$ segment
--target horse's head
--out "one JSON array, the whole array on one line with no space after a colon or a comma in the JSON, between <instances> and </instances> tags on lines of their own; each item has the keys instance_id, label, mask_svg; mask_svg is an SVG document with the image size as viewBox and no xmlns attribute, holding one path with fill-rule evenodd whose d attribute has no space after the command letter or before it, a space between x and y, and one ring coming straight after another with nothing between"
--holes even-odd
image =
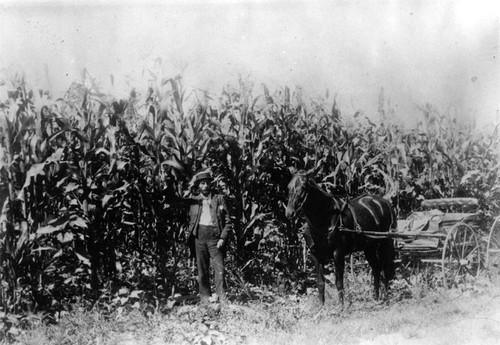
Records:
<instances>
[{"instance_id":1,"label":"horse's head","mask_svg":"<svg viewBox=\"0 0 500 345\"><path fill-rule=\"evenodd\" d=\"M299 172L293 176L288 186L288 192L289 196L286 211L286 217L290 219L293 218L303 205L307 197L309 187L308 174L303 172Z\"/></svg>"}]
</instances>

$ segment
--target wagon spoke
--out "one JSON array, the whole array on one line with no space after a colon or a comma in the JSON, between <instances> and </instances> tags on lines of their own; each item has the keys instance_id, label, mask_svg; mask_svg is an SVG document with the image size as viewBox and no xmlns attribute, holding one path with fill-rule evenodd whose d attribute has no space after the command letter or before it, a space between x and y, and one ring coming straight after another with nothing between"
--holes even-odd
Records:
<instances>
[{"instance_id":1,"label":"wagon spoke","mask_svg":"<svg viewBox=\"0 0 500 345\"><path fill-rule=\"evenodd\" d=\"M463 266L464 270L470 275L473 276L474 274L470 269L468 266Z\"/></svg>"},{"instance_id":2,"label":"wagon spoke","mask_svg":"<svg viewBox=\"0 0 500 345\"><path fill-rule=\"evenodd\" d=\"M479 243L473 229L467 224L463 223L459 223L451 229L445 242L445 246L443 250L443 275L445 279L445 284L449 285L466 276L475 276L479 270L480 250Z\"/></svg>"},{"instance_id":3,"label":"wagon spoke","mask_svg":"<svg viewBox=\"0 0 500 345\"><path fill-rule=\"evenodd\" d=\"M493 282L497 283L500 276L500 216L495 219L492 225L488 236L488 240L486 254L486 267L488 270L488 274L490 278Z\"/></svg>"},{"instance_id":4,"label":"wagon spoke","mask_svg":"<svg viewBox=\"0 0 500 345\"><path fill-rule=\"evenodd\" d=\"M460 249L460 238L456 238L461 236L458 233L455 237L453 243L452 241L454 251L456 254L457 259L460 261L460 260L463 256L463 253L461 253ZM462 242L463 244L463 241Z\"/></svg>"},{"instance_id":5,"label":"wagon spoke","mask_svg":"<svg viewBox=\"0 0 500 345\"><path fill-rule=\"evenodd\" d=\"M463 257L460 253L459 246L456 242L457 241L453 241L451 244L451 254L459 263L461 259Z\"/></svg>"},{"instance_id":6,"label":"wagon spoke","mask_svg":"<svg viewBox=\"0 0 500 345\"><path fill-rule=\"evenodd\" d=\"M460 265L458 264L456 264L449 267L449 272L450 272L448 276L447 275L447 280L451 282L455 281L456 276L457 276L460 269Z\"/></svg>"},{"instance_id":7,"label":"wagon spoke","mask_svg":"<svg viewBox=\"0 0 500 345\"><path fill-rule=\"evenodd\" d=\"M465 257L465 253L466 245L468 241L467 231L464 235L464 240L462 242L462 247L461 258Z\"/></svg>"},{"instance_id":8,"label":"wagon spoke","mask_svg":"<svg viewBox=\"0 0 500 345\"><path fill-rule=\"evenodd\" d=\"M452 256L459 262L462 256L461 257L460 253L458 249L458 246L454 243L452 243Z\"/></svg>"},{"instance_id":9,"label":"wagon spoke","mask_svg":"<svg viewBox=\"0 0 500 345\"><path fill-rule=\"evenodd\" d=\"M469 256L473 253L475 253L475 255L476 255L480 256L479 255L480 246L478 245L476 245L469 253L467 256Z\"/></svg>"}]
</instances>

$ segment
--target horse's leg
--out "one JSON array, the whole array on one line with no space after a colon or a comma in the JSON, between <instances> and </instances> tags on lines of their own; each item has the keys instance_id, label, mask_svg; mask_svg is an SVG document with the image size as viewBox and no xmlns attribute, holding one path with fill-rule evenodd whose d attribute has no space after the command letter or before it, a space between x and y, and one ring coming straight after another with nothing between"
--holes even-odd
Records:
<instances>
[{"instance_id":1,"label":"horse's leg","mask_svg":"<svg viewBox=\"0 0 500 345\"><path fill-rule=\"evenodd\" d=\"M385 293L388 294L390 287L390 282L394 276L394 257L395 253L392 239L382 239L379 247L379 251L378 255L380 259L384 275L383 283L385 288Z\"/></svg>"},{"instance_id":2,"label":"horse's leg","mask_svg":"<svg viewBox=\"0 0 500 345\"><path fill-rule=\"evenodd\" d=\"M379 261L377 255L377 249L378 243L371 243L365 248L364 253L365 251L365 256L372 270L372 274L374 279L374 297L377 301L379 299L380 283L380 275L381 269Z\"/></svg>"},{"instance_id":3,"label":"horse's leg","mask_svg":"<svg viewBox=\"0 0 500 345\"><path fill-rule=\"evenodd\" d=\"M343 276L344 278L345 260L345 255L340 249L335 249L333 257L334 257L335 275L335 282L338 294L342 309L344 306L344 281Z\"/></svg>"},{"instance_id":4,"label":"horse's leg","mask_svg":"<svg viewBox=\"0 0 500 345\"><path fill-rule=\"evenodd\" d=\"M324 305L325 301L325 286L324 267L324 263L319 260L315 255L311 255L311 257L316 269L317 280L317 284L319 293L319 298L321 305Z\"/></svg>"}]
</instances>

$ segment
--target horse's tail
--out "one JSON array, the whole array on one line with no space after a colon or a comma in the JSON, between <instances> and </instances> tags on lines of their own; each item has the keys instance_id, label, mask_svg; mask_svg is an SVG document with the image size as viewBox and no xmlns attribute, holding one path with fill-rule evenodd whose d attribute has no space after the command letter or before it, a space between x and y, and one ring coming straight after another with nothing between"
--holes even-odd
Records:
<instances>
[{"instance_id":1,"label":"horse's tail","mask_svg":"<svg viewBox=\"0 0 500 345\"><path fill-rule=\"evenodd\" d=\"M394 241L391 237L382 242L384 242L384 247L383 249L385 253L384 272L387 280L392 280L395 275L395 265L394 261L396 257L396 250L394 245ZM397 229L397 214L396 210L393 206L391 201L386 199L389 207L391 211L391 224L389 230L390 232L391 230L396 231Z\"/></svg>"},{"instance_id":2,"label":"horse's tail","mask_svg":"<svg viewBox=\"0 0 500 345\"><path fill-rule=\"evenodd\" d=\"M384 195L382 198L386 201L391 213L391 218L390 229L393 230L397 230L397 214L396 209L393 205L393 203L391 197L387 195Z\"/></svg>"},{"instance_id":3,"label":"horse's tail","mask_svg":"<svg viewBox=\"0 0 500 345\"><path fill-rule=\"evenodd\" d=\"M391 229L395 231L397 230L397 213L395 208L390 201L388 201L390 209L391 209L391 214L392 220L390 228Z\"/></svg>"},{"instance_id":4,"label":"horse's tail","mask_svg":"<svg viewBox=\"0 0 500 345\"><path fill-rule=\"evenodd\" d=\"M378 250L379 258L381 261L383 271L386 279L389 281L393 279L395 275L395 270L396 266L394 261L396 257L396 252L393 239L389 238L380 240L378 244Z\"/></svg>"}]
</instances>

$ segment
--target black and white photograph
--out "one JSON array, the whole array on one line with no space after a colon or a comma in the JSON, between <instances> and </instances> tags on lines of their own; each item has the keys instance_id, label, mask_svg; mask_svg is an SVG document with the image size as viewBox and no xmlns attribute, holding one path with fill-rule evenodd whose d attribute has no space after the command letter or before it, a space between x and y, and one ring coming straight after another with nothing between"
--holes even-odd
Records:
<instances>
[{"instance_id":1,"label":"black and white photograph","mask_svg":"<svg viewBox=\"0 0 500 345\"><path fill-rule=\"evenodd\" d=\"M497 345L500 341L500 2L492 0L372 0L84 0L0 0L0 345L322 345Z\"/></svg>"}]
</instances>

